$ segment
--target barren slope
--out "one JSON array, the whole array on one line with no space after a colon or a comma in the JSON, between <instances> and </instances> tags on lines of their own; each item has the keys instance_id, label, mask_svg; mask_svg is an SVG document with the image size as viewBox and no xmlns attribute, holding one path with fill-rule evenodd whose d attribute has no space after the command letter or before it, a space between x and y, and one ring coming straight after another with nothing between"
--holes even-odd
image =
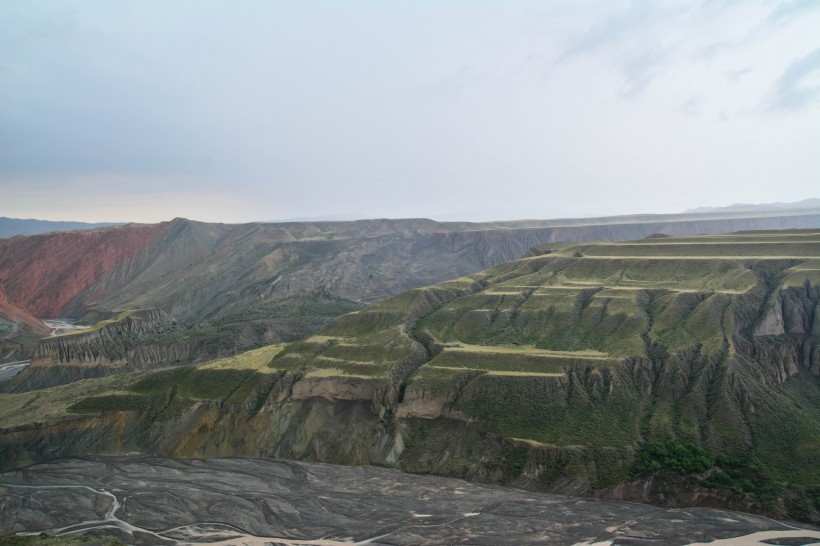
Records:
<instances>
[{"instance_id":1,"label":"barren slope","mask_svg":"<svg viewBox=\"0 0 820 546\"><path fill-rule=\"evenodd\" d=\"M576 220L530 221L480 224L440 223L422 219L237 225L207 224L180 219L156 225L131 225L90 231L49 234L0 240L0 282L10 303L38 318L70 317L91 323L129 309L158 307L180 320L193 322L251 313L277 315L276 305L283 300L321 294L329 298L369 304L412 288L472 273L523 256L531 247L546 243L636 239L658 232L676 235L724 232L746 229L778 229L786 227L820 227L820 213L814 210L787 214L648 216Z\"/></svg>"}]
</instances>

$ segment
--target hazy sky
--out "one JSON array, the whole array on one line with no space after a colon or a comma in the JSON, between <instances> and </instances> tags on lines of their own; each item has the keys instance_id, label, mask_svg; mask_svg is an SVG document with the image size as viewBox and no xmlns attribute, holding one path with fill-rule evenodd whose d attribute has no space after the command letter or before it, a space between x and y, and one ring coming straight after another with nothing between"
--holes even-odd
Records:
<instances>
[{"instance_id":1,"label":"hazy sky","mask_svg":"<svg viewBox=\"0 0 820 546\"><path fill-rule=\"evenodd\" d=\"M664 212L742 202L794 201L820 195L820 0L667 2L655 1L325 1L40 1L0 0L0 216L92 221L156 221L181 216L202 220L233 222L345 214L373 217L470 217L478 219Z\"/></svg>"}]
</instances>

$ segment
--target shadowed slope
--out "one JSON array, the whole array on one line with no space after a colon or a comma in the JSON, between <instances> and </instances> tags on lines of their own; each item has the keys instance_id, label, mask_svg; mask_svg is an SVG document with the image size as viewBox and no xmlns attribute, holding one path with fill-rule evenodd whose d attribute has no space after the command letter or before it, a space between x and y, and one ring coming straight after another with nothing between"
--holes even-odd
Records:
<instances>
[{"instance_id":1,"label":"shadowed slope","mask_svg":"<svg viewBox=\"0 0 820 546\"><path fill-rule=\"evenodd\" d=\"M472 273L522 256L531 248L544 243L636 239L653 233L694 234L766 227L820 227L820 215L806 211L793 215L763 215L756 217L701 215L656 216L569 220L502 222L482 224L439 223L424 219L233 225L200 223L181 219L154 225L133 225L82 232L59 233L0 240L0 281L11 303L38 318L71 317L90 323L128 309L157 307L185 322L218 319L255 310L263 312L282 299L322 293L334 299L371 303L413 288ZM770 252L771 248L763 245L754 252ZM631 246L617 250L627 256Z\"/></svg>"},{"instance_id":2,"label":"shadowed slope","mask_svg":"<svg viewBox=\"0 0 820 546\"><path fill-rule=\"evenodd\" d=\"M110 378L24 394L2 395L0 449L10 465L62 454L130 449L181 456L273 456L358 464L376 463L473 479L536 484L558 490L668 503L718 505L811 519L820 517L811 497L820 485L815 455L820 444L820 292L817 288L820 253L820 231L743 233L718 238L652 239L629 243L568 246L465 277L408 292L333 321L315 336L285 346L268 364L202 366ZM756 251L764 241L776 241L781 249L774 256ZM648 469L662 473L627 484Z\"/></svg>"}]
</instances>

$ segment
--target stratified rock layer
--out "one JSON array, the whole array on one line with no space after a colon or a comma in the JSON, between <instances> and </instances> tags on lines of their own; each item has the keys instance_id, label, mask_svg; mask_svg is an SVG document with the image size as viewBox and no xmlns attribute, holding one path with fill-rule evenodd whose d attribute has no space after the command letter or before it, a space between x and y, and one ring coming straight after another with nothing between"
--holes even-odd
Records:
<instances>
[{"instance_id":1,"label":"stratified rock layer","mask_svg":"<svg viewBox=\"0 0 820 546\"><path fill-rule=\"evenodd\" d=\"M582 244L512 262L473 275L410 291L333 321L318 334L268 354L252 365L229 361L105 379L24 394L5 395L0 406L0 458L9 468L63 455L113 451L137 451L186 457L267 456L351 464L380 464L483 481L507 482L559 491L657 502L669 505L717 505L817 520L820 514L813 500L820 486L816 455L820 442L820 232L815 229L682 238L657 237L635 242ZM646 446L669 441L703 450L697 476L634 476L635 462Z\"/></svg>"},{"instance_id":2,"label":"stratified rock layer","mask_svg":"<svg viewBox=\"0 0 820 546\"><path fill-rule=\"evenodd\" d=\"M256 311L277 314L272 305L285 299L320 294L342 300L371 303L410 289L468 274L521 257L533 246L559 242L637 239L658 232L674 235L727 232L739 230L820 227L820 213L805 211L793 214L746 216L695 215L628 217L578 220L505 222L480 224L435 222L423 219L340 222L224 225L178 220L152 225L129 225L94 230L46 234L0 240L0 284L12 304L38 318L71 317L89 323L133 308L160 308L182 321L198 322Z\"/></svg>"}]
</instances>

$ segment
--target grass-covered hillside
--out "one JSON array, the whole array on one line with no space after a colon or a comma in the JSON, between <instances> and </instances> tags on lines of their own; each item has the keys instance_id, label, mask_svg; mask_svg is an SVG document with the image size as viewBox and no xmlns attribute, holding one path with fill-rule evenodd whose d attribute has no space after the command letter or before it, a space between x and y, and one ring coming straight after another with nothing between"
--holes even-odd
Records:
<instances>
[{"instance_id":1,"label":"grass-covered hillside","mask_svg":"<svg viewBox=\"0 0 820 546\"><path fill-rule=\"evenodd\" d=\"M658 235L640 241L542 247L524 258L470 276L411 291L333 321L312 338L252 354L252 366L239 360L73 384L53 389L0 397L0 446L8 460L22 462L60 453L134 449L180 455L270 455L336 462L391 464L405 469L500 481L521 479L551 487L606 488L638 478L660 480L668 489L645 489L641 495L666 502L704 502L816 518L820 475L815 459L820 445L820 229L677 238Z\"/></svg>"}]
</instances>

